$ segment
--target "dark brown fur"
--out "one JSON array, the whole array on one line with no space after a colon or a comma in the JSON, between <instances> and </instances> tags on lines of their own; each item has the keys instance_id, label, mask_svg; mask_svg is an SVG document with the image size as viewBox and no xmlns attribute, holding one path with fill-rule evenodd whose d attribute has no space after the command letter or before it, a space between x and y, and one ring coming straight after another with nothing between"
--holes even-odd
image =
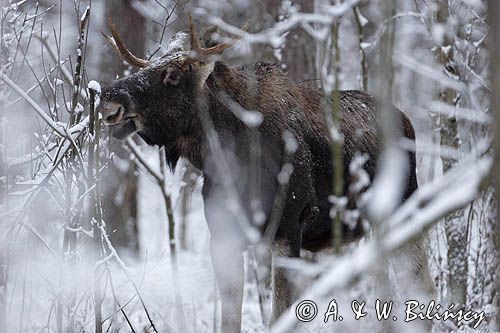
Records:
<instances>
[{"instance_id":1,"label":"dark brown fur","mask_svg":"<svg viewBox=\"0 0 500 333\"><path fill-rule=\"evenodd\" d=\"M103 91L101 105L114 101L122 104L126 111L136 113L137 118L112 127L112 132L120 138L135 131L150 144L165 146L169 163L174 168L180 156L186 158L203 172L205 179L203 190L206 217L210 229L212 258L222 298L222 318L223 332L238 331L241 320L240 314L242 294L242 263L240 254L248 243L234 213L225 206L232 195L227 193L227 176L231 180L247 218L251 222L253 216L252 199L260 199L260 208L266 216L266 223L256 226L263 232L271 215L278 188L277 176L286 160L294 166L275 240L276 252L286 256L299 257L301 248L316 251L329 245L331 237L330 205L328 197L332 191L332 156L328 131L325 124L321 91L294 83L276 66L260 62L254 69L233 68L219 61L214 63L212 73L203 81L200 68L194 65L186 69L178 86L164 86L165 69L176 65L175 61L165 60L138 73L116 81ZM356 151L368 154L370 158L364 167L373 179L380 146L376 112L377 103L371 94L359 91L342 91L340 100L343 116L341 128L344 139L343 147L345 179L349 180L348 167ZM275 292L275 318L292 302L288 279L282 269L276 269L275 283L280 286ZM204 111L215 130L231 172L221 175L218 156L209 145L202 121ZM233 103L244 109L260 111L264 121L255 129L251 129L232 112L228 104ZM405 199L417 188L415 170L415 155L408 153L410 165ZM256 137L260 143L261 157L257 166L260 175L258 184L252 183L251 156L255 156ZM400 134L414 141L414 132L408 117L395 110L401 122ZM287 158L285 152L284 131L290 131L297 143L297 150ZM344 225L344 239L355 239L363 234L360 225L353 230Z\"/></svg>"}]
</instances>

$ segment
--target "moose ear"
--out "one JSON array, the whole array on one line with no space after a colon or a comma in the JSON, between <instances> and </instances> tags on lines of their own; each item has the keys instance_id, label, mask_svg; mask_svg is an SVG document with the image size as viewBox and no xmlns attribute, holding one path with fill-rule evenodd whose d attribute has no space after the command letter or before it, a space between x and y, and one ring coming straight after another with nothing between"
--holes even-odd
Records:
<instances>
[{"instance_id":1,"label":"moose ear","mask_svg":"<svg viewBox=\"0 0 500 333\"><path fill-rule=\"evenodd\" d=\"M168 68L165 72L165 76L163 80L164 85L167 86L169 85L176 86L180 83L182 73L180 69L176 68Z\"/></svg>"},{"instance_id":2,"label":"moose ear","mask_svg":"<svg viewBox=\"0 0 500 333\"><path fill-rule=\"evenodd\" d=\"M202 87L205 83L207 79L213 71L215 62L213 58L215 56L220 56L225 50L231 46L229 43L216 43L212 46L206 47L202 44L209 44L214 42L211 39L218 28L211 26L205 29L202 34L204 35L203 41L199 39L191 16L189 13L189 34L191 47L190 50L191 55L187 57L183 64L184 67L194 65L196 76L199 87Z\"/></svg>"}]
</instances>

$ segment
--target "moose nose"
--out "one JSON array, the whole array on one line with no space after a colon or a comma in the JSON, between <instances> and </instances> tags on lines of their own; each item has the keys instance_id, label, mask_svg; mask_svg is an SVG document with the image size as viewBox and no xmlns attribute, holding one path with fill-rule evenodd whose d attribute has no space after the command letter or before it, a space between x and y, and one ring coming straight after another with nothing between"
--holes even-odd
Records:
<instances>
[{"instance_id":1,"label":"moose nose","mask_svg":"<svg viewBox=\"0 0 500 333\"><path fill-rule=\"evenodd\" d=\"M99 108L99 112L101 112L104 121L106 125L115 125L123 121L125 110L122 104L115 102L105 102L100 104Z\"/></svg>"}]
</instances>

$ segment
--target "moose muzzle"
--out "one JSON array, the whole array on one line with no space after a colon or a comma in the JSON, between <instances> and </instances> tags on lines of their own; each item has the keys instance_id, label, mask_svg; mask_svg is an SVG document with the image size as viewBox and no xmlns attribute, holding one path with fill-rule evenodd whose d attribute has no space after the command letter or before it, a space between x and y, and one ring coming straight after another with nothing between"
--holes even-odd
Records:
<instances>
[{"instance_id":1,"label":"moose muzzle","mask_svg":"<svg viewBox=\"0 0 500 333\"><path fill-rule=\"evenodd\" d=\"M109 127L111 135L118 139L125 139L129 135L135 132L137 128L134 122L134 119L137 115L127 112L126 108L120 103L113 101L104 101L99 104L98 110L102 115L103 120L105 124Z\"/></svg>"},{"instance_id":2,"label":"moose muzzle","mask_svg":"<svg viewBox=\"0 0 500 333\"><path fill-rule=\"evenodd\" d=\"M116 125L120 123L124 120L125 113L125 109L123 105L119 103L112 101L107 102L102 102L99 106L99 111L102 115L103 120L106 125L111 126Z\"/></svg>"}]
</instances>

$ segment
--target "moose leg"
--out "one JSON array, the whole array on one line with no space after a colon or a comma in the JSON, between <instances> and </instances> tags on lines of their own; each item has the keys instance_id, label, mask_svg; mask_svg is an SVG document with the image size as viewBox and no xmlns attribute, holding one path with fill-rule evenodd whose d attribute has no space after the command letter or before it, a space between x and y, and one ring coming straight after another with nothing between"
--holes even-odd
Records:
<instances>
[{"instance_id":1,"label":"moose leg","mask_svg":"<svg viewBox=\"0 0 500 333\"><path fill-rule=\"evenodd\" d=\"M435 285L430 272L426 250L427 244L426 235L424 234L417 239L409 244L402 250L406 258L410 264L409 272L411 277L413 277L413 285L416 285L415 291L420 294L415 296L423 296L429 299L436 299L437 293ZM407 280L412 281L409 277Z\"/></svg>"},{"instance_id":2,"label":"moose leg","mask_svg":"<svg viewBox=\"0 0 500 333\"><path fill-rule=\"evenodd\" d=\"M240 332L241 326L241 312L243 296L244 276L244 269L242 253L238 248L228 248L227 243L214 236L211 241L211 257L219 291L221 300L221 331L231 333L236 332Z\"/></svg>"},{"instance_id":3,"label":"moose leg","mask_svg":"<svg viewBox=\"0 0 500 333\"><path fill-rule=\"evenodd\" d=\"M285 267L282 267L276 264L276 258L281 257L298 257L300 254L300 244L298 241L284 240L276 240L273 246L272 282L273 288L273 293L272 314L271 323L274 323L292 304L294 300L293 297L293 288Z\"/></svg>"},{"instance_id":4,"label":"moose leg","mask_svg":"<svg viewBox=\"0 0 500 333\"><path fill-rule=\"evenodd\" d=\"M426 248L426 234L420 235L420 237L406 245L395 258L395 262L397 282L400 286L402 293L400 297L405 300L416 300L422 304L428 304L432 300L436 301L436 289L429 269ZM415 321L409 324L408 331L413 331L428 332L432 331L432 320L426 320L422 321Z\"/></svg>"},{"instance_id":5,"label":"moose leg","mask_svg":"<svg viewBox=\"0 0 500 333\"><path fill-rule=\"evenodd\" d=\"M208 190L207 184L210 184L207 180L204 187L205 214L210 233L210 253L221 301L221 331L224 333L233 333L240 332L241 328L241 312L243 295L244 277L244 267L242 254L247 245L243 236L243 233L234 214L224 205L220 204L220 200L225 198L225 193L217 188L211 188L210 195L207 194Z\"/></svg>"}]
</instances>

